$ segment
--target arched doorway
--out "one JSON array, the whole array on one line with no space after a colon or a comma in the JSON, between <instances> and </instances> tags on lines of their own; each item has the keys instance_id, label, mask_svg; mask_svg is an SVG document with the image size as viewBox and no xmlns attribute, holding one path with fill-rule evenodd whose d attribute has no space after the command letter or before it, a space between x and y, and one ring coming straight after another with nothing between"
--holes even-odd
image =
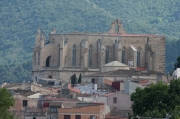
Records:
<instances>
[{"instance_id":1,"label":"arched doorway","mask_svg":"<svg viewBox=\"0 0 180 119\"><path fill-rule=\"evenodd\" d=\"M49 67L50 65L51 56L48 56L46 60L46 67Z\"/></svg>"}]
</instances>

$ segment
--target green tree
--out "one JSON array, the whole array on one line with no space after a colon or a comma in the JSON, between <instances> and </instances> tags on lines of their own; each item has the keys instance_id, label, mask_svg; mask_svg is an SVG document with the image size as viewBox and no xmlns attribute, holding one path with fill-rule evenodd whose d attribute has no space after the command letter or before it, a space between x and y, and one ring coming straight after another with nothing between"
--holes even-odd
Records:
<instances>
[{"instance_id":1,"label":"green tree","mask_svg":"<svg viewBox=\"0 0 180 119\"><path fill-rule=\"evenodd\" d=\"M174 70L176 70L176 68L180 68L180 56L178 56L176 60L177 61L174 65Z\"/></svg>"},{"instance_id":2,"label":"green tree","mask_svg":"<svg viewBox=\"0 0 180 119\"><path fill-rule=\"evenodd\" d=\"M2 88L1 90L0 88L0 119L13 119L14 117L9 110L10 107L14 105L15 101L15 100L11 94L6 88Z\"/></svg>"},{"instance_id":3,"label":"green tree","mask_svg":"<svg viewBox=\"0 0 180 119\"><path fill-rule=\"evenodd\" d=\"M173 111L176 107L177 106L179 105L180 107L180 94L179 96L180 92L180 79L176 79L178 80L171 80L168 92L169 96L168 98L169 102L168 102L170 106L169 108Z\"/></svg>"},{"instance_id":4,"label":"green tree","mask_svg":"<svg viewBox=\"0 0 180 119\"><path fill-rule=\"evenodd\" d=\"M178 68L180 68L180 56L178 56L176 60L178 62L174 63L174 70L170 71L170 76L172 76L172 73Z\"/></svg>"},{"instance_id":5,"label":"green tree","mask_svg":"<svg viewBox=\"0 0 180 119\"><path fill-rule=\"evenodd\" d=\"M176 106L174 110L172 112L173 118L176 119L180 119L180 106L178 106L180 105Z\"/></svg>"},{"instance_id":6,"label":"green tree","mask_svg":"<svg viewBox=\"0 0 180 119\"><path fill-rule=\"evenodd\" d=\"M161 118L165 116L166 115L166 111L163 110L169 106L166 103L167 99L165 97L169 96L168 95L168 87L167 85L162 83L163 82L158 82L157 84L153 84L148 87L143 88L145 89L137 88L135 93L132 93L131 97L131 101L133 101L132 108L134 114L136 115L149 116L150 114L154 114L150 116L152 117L156 117Z\"/></svg>"},{"instance_id":7,"label":"green tree","mask_svg":"<svg viewBox=\"0 0 180 119\"><path fill-rule=\"evenodd\" d=\"M78 84L81 84L82 80L82 77L80 73L78 80Z\"/></svg>"},{"instance_id":8,"label":"green tree","mask_svg":"<svg viewBox=\"0 0 180 119\"><path fill-rule=\"evenodd\" d=\"M162 82L158 82L157 84L153 84L143 89L139 88L136 89L136 92L132 93L131 97L131 101L133 101L132 108L135 117L136 115L149 117L156 118L162 118L166 117L166 114L168 114L172 115L171 119L179 119L180 117L180 112L179 114L180 108L180 79L176 79L178 80L171 80L170 85L163 84Z\"/></svg>"},{"instance_id":9,"label":"green tree","mask_svg":"<svg viewBox=\"0 0 180 119\"><path fill-rule=\"evenodd\" d=\"M71 83L73 86L73 88L76 83L77 85L77 79L76 74L75 74L71 76Z\"/></svg>"}]
</instances>

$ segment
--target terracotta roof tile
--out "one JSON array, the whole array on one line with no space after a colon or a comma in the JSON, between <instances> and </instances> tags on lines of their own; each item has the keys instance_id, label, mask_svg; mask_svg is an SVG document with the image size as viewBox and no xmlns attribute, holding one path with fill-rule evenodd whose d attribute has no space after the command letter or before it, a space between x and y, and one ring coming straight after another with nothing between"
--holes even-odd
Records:
<instances>
[{"instance_id":1,"label":"terracotta roof tile","mask_svg":"<svg viewBox=\"0 0 180 119\"><path fill-rule=\"evenodd\" d=\"M104 94L104 96L109 96L117 93L107 93L109 94Z\"/></svg>"},{"instance_id":2,"label":"terracotta roof tile","mask_svg":"<svg viewBox=\"0 0 180 119\"><path fill-rule=\"evenodd\" d=\"M107 79L104 79L104 83L108 85L112 86L112 81Z\"/></svg>"},{"instance_id":3,"label":"terracotta roof tile","mask_svg":"<svg viewBox=\"0 0 180 119\"><path fill-rule=\"evenodd\" d=\"M141 36L148 37L152 36L150 37L155 36L162 36L158 34L120 34L114 33L110 33L110 35L115 36L132 36L136 37L134 36L139 37L143 37Z\"/></svg>"},{"instance_id":4,"label":"terracotta roof tile","mask_svg":"<svg viewBox=\"0 0 180 119\"><path fill-rule=\"evenodd\" d=\"M74 92L81 93L79 89L74 89L76 88L71 87L71 84L68 84L68 89L69 89Z\"/></svg>"}]
</instances>

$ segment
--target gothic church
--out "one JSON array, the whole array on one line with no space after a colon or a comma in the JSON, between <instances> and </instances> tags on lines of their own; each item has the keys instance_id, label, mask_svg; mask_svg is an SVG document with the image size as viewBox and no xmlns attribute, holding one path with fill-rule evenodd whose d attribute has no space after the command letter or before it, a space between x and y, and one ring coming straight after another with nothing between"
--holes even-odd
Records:
<instances>
[{"instance_id":1,"label":"gothic church","mask_svg":"<svg viewBox=\"0 0 180 119\"><path fill-rule=\"evenodd\" d=\"M41 78L47 78L51 75L51 78L60 80L65 81L69 81L70 76L76 73L77 77L80 73L83 75L91 74L93 73L100 72L100 67L105 64L114 61L118 61L131 66L135 68L140 67L145 68L149 71L164 72L165 68L165 44L166 40L165 37L157 34L128 34L123 30L123 26L121 22L117 19L111 23L111 29L106 33L83 33L75 32L67 34L60 33L59 35L54 28L49 35L49 39L47 41L44 33L38 29L36 36L36 43L33 49L33 59L32 80L36 81ZM118 28L116 31L116 27Z\"/></svg>"}]
</instances>

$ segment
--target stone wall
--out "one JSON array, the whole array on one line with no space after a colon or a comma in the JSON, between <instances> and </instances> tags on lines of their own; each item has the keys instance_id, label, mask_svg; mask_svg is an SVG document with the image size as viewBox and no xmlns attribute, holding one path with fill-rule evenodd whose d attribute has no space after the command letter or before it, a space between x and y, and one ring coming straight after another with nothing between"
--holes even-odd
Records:
<instances>
[{"instance_id":1,"label":"stone wall","mask_svg":"<svg viewBox=\"0 0 180 119\"><path fill-rule=\"evenodd\" d=\"M36 82L35 78L36 79L37 76L37 82L38 80L38 79L43 78L48 78L49 75L53 76L51 77L55 79L61 80L62 85L63 85L68 82L70 82L70 77L74 74L76 74L76 77L79 78L80 73L82 76L85 75L91 74L97 72L97 70L93 71L86 71L75 69L71 69L73 70L58 70L54 71L54 70L41 71L33 72L32 75L32 79L35 83Z\"/></svg>"},{"instance_id":2,"label":"stone wall","mask_svg":"<svg viewBox=\"0 0 180 119\"><path fill-rule=\"evenodd\" d=\"M162 71L164 70L165 58L165 39L161 37L155 37L149 38L149 48L146 52L147 37L137 37L133 36L129 37L118 37L107 35L101 36L103 35L95 35L89 34L87 35L86 44L85 49L81 48L83 38L85 37L85 34L67 34L69 35L64 35L64 38L68 40L66 45L61 48L60 47L60 51L62 50L63 51L59 53L59 42L61 35L56 35L57 39L57 40L54 40L54 42L47 45L42 48L40 60L40 67L45 67L46 65L46 60L48 56L51 56L50 63L50 67L59 67L59 60L60 58L62 69L64 66L68 67L78 67L78 68L82 67L82 62L84 66L85 69L86 67L93 68L98 68L98 59L101 59L101 65L105 64L106 62L106 50L109 49L109 55L108 62L114 61L116 58L120 49L118 49L117 54L114 53L116 53L114 49L115 41L115 40L120 39L121 45L122 43L122 48L125 48L125 60L127 65L128 61L128 60L132 60L131 51L130 45L134 46L136 49L140 49L140 67L145 67L145 64L148 63L148 59L153 56L154 64L154 69L151 69L157 71ZM88 66L88 61L89 47L91 44L93 48L92 53L92 66ZM74 44L76 47L76 65L74 66L72 64L73 56L72 51L73 53L73 48ZM98 49L98 42L99 38L101 41L101 49ZM145 54L148 54L149 51L151 56L147 56L147 59L145 59ZM98 53L99 51L97 50L101 50L101 55L100 57ZM116 60L120 60L121 63L120 58ZM66 61L66 66L65 64ZM152 64L147 64L150 65Z\"/></svg>"},{"instance_id":3,"label":"stone wall","mask_svg":"<svg viewBox=\"0 0 180 119\"><path fill-rule=\"evenodd\" d=\"M31 91L36 92L40 92L44 95L55 94L59 94L57 93L56 93L50 90L49 88L43 87L37 86L39 85L32 84L31 87Z\"/></svg>"}]
</instances>

